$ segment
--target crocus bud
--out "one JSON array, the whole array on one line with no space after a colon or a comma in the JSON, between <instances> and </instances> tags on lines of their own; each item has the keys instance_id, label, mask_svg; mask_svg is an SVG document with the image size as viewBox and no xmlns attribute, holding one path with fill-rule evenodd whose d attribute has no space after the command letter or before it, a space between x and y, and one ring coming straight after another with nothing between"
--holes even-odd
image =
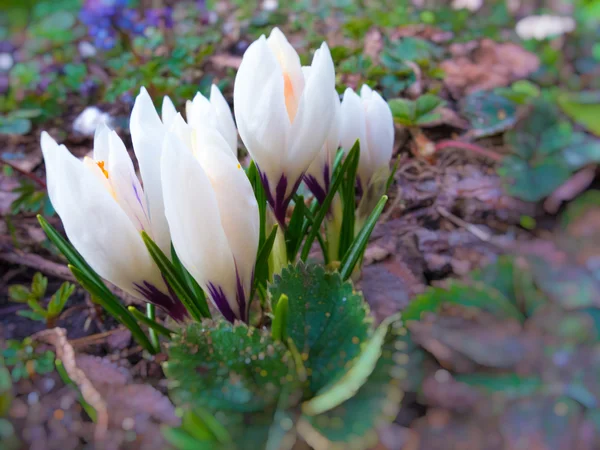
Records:
<instances>
[{"instance_id":1,"label":"crocus bud","mask_svg":"<svg viewBox=\"0 0 600 450\"><path fill-rule=\"evenodd\" d=\"M210 96L210 100L198 92L192 101L186 102L186 109L187 123L194 128L198 126L209 127L213 128L218 131L227 143L234 156L237 156L237 132L231 110L227 102L217 86L213 84L211 88Z\"/></svg>"},{"instance_id":2,"label":"crocus bud","mask_svg":"<svg viewBox=\"0 0 600 450\"><path fill-rule=\"evenodd\" d=\"M131 160L123 143L116 133L101 125L95 136L93 158L86 157L83 162L71 154L64 145L58 145L45 131L41 137L41 145L46 167L49 198L63 223L68 238L89 265L102 277L138 299L145 300L162 308L175 319L180 321L187 317L187 311L177 298L172 296L163 279L160 271L150 256L139 232L145 231L156 240L157 233L162 233L150 213L152 207L146 194L154 179L144 179L144 190L137 177Z\"/></svg>"},{"instance_id":3,"label":"crocus bud","mask_svg":"<svg viewBox=\"0 0 600 450\"><path fill-rule=\"evenodd\" d=\"M332 121L326 140L320 151L312 162L304 176L304 181L318 201L322 203L329 191L330 181L332 168L335 156L339 146L340 134L340 101L338 93L334 89L332 97L332 102L334 106Z\"/></svg>"},{"instance_id":4,"label":"crocus bud","mask_svg":"<svg viewBox=\"0 0 600 450\"><path fill-rule=\"evenodd\" d=\"M389 163L392 155L394 138L394 127L392 114L388 105L381 96L366 85L363 85L360 92L360 97L350 88L346 89L341 105L341 129L340 144L348 153L358 138L360 144L360 157L357 175L359 186L365 190L376 172L389 168Z\"/></svg>"},{"instance_id":5,"label":"crocus bud","mask_svg":"<svg viewBox=\"0 0 600 450\"><path fill-rule=\"evenodd\" d=\"M191 150L175 133L168 133L162 158L163 191L165 206L165 213L169 224L174 248L182 263L207 294L211 300L227 320L232 321L236 319L247 321L249 300L259 239L259 211L252 187L242 167L233 155L227 142L214 130L196 126Z\"/></svg>"},{"instance_id":6,"label":"crocus bud","mask_svg":"<svg viewBox=\"0 0 600 450\"><path fill-rule=\"evenodd\" d=\"M287 207L303 175L325 142L333 121L334 104L331 99L335 81L333 62L328 48L325 43L315 52L310 70L304 76L298 55L280 30L275 28L267 40L264 35L250 45L244 55L235 80L234 93L234 111L241 138L260 171L267 198L277 220L283 225Z\"/></svg>"}]
</instances>

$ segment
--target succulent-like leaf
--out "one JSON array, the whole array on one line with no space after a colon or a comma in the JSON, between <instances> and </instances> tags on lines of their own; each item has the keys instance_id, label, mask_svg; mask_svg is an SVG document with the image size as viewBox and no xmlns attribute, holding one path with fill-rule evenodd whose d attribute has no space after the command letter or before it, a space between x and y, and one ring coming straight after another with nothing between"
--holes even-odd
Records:
<instances>
[{"instance_id":1,"label":"succulent-like leaf","mask_svg":"<svg viewBox=\"0 0 600 450\"><path fill-rule=\"evenodd\" d=\"M176 335L168 349L169 360L165 365L165 371L171 382L171 395L179 405L195 407L207 407L215 410L239 412L257 412L277 404L282 389L290 389L297 381L293 360L290 354L282 343L274 341L268 332L239 323L231 324L225 321L206 321L189 325L180 335Z\"/></svg>"},{"instance_id":2,"label":"succulent-like leaf","mask_svg":"<svg viewBox=\"0 0 600 450\"><path fill-rule=\"evenodd\" d=\"M310 390L313 394L342 375L347 368L347 364L360 353L361 345L368 337L370 325L367 306L361 294L355 291L351 283L342 281L339 273L328 273L321 266L300 264L289 266L282 271L281 275L276 276L269 290L274 310L282 293L288 296L289 310L286 335L290 337L301 354L309 377Z\"/></svg>"}]
</instances>

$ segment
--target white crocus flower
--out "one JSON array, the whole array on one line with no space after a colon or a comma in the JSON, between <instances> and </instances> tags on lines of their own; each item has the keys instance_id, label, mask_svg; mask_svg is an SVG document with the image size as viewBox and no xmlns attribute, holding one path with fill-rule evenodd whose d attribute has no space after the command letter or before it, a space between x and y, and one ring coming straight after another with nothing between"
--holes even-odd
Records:
<instances>
[{"instance_id":1,"label":"white crocus flower","mask_svg":"<svg viewBox=\"0 0 600 450\"><path fill-rule=\"evenodd\" d=\"M338 93L334 89L332 97L332 102L334 106L332 122L325 142L306 172L304 176L304 181L318 201L322 203L329 191L333 163L339 146L340 136L340 101Z\"/></svg>"},{"instance_id":2,"label":"white crocus flower","mask_svg":"<svg viewBox=\"0 0 600 450\"><path fill-rule=\"evenodd\" d=\"M234 93L234 111L241 138L260 171L267 198L277 220L283 225L288 204L309 165L323 146L332 123L334 108L331 95L335 82L334 65L328 48L325 43L315 52L310 70L304 77L298 54L279 29L275 28L267 39L264 35L250 45L244 55L235 80Z\"/></svg>"},{"instance_id":3,"label":"white crocus flower","mask_svg":"<svg viewBox=\"0 0 600 450\"><path fill-rule=\"evenodd\" d=\"M562 35L574 31L576 27L576 23L574 19L570 17L547 15L533 15L521 19L516 25L516 32L521 39L530 39L541 40Z\"/></svg>"},{"instance_id":4,"label":"white crocus flower","mask_svg":"<svg viewBox=\"0 0 600 450\"><path fill-rule=\"evenodd\" d=\"M392 114L388 104L381 96L366 85L362 85L359 97L350 87L345 91L340 110L341 121L340 142L346 153L350 150L358 138L360 145L360 157L357 175L359 185L363 190L367 188L373 176L379 171L388 168L393 149L394 135L394 126Z\"/></svg>"},{"instance_id":5,"label":"white crocus flower","mask_svg":"<svg viewBox=\"0 0 600 450\"><path fill-rule=\"evenodd\" d=\"M210 99L208 99L198 92L192 101L186 102L186 111L187 123L194 128L198 126L211 127L217 130L226 141L234 156L237 156L237 132L231 109L217 86L213 84L211 88Z\"/></svg>"},{"instance_id":6,"label":"white crocus flower","mask_svg":"<svg viewBox=\"0 0 600 450\"><path fill-rule=\"evenodd\" d=\"M227 320L232 321L236 319L247 321L249 298L259 240L259 217L258 206L250 183L243 169L232 153L228 144L218 131L201 127L193 127L191 148L174 132L168 134L162 158L162 173L165 210L171 233L173 244L178 256L183 264Z\"/></svg>"},{"instance_id":7,"label":"white crocus flower","mask_svg":"<svg viewBox=\"0 0 600 450\"><path fill-rule=\"evenodd\" d=\"M163 121L159 116L146 89L142 87L133 107L130 120L130 130L134 151L139 164L141 177L144 182L144 189L149 215L152 219L153 233L151 237L166 255L171 255L171 241L167 222L164 213L164 206L160 174L160 164L163 142L169 122L173 120L176 113L171 101L167 98L163 105Z\"/></svg>"},{"instance_id":8,"label":"white crocus flower","mask_svg":"<svg viewBox=\"0 0 600 450\"><path fill-rule=\"evenodd\" d=\"M63 223L68 238L86 261L100 276L139 299L148 301L162 308L175 319L180 321L187 317L187 312L179 300L173 297L166 285L158 268L150 256L141 237L141 231L145 231L155 239L163 230L157 227L151 214L152 204L147 202L147 198L137 177L131 160L123 143L116 133L103 124L95 134L93 158L86 157L82 162L70 153L64 145L58 145L45 131L41 137L41 145L46 166L49 198ZM153 182L145 180L146 193Z\"/></svg>"}]
</instances>

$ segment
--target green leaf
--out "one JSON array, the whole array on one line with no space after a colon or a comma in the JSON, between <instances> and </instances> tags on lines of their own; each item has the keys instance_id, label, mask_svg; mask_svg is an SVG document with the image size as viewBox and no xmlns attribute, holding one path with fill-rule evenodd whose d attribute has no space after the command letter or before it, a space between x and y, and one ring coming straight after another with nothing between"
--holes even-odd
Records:
<instances>
[{"instance_id":1,"label":"green leaf","mask_svg":"<svg viewBox=\"0 0 600 450\"><path fill-rule=\"evenodd\" d=\"M68 282L64 282L52 297L48 305L47 309L49 316L54 317L59 316L63 309L66 303L74 291L76 286Z\"/></svg>"},{"instance_id":2,"label":"green leaf","mask_svg":"<svg viewBox=\"0 0 600 450\"><path fill-rule=\"evenodd\" d=\"M171 255L173 264L175 268L181 276L186 283L189 289L192 294L193 298L199 299L199 303L203 304L207 302L206 295L203 290L198 283L189 272L183 265L180 260L175 251L173 245L171 245ZM208 318L212 317L211 316L210 309L207 308L206 314L208 314Z\"/></svg>"},{"instance_id":3,"label":"green leaf","mask_svg":"<svg viewBox=\"0 0 600 450\"><path fill-rule=\"evenodd\" d=\"M339 188L344 178L344 176L352 165L355 164L360 156L360 149L358 140L351 149L336 175L335 174L329 192L325 198L314 218L309 234L306 239L301 254L301 260L306 262L312 244L317 236L320 232L321 225L330 208L331 203Z\"/></svg>"},{"instance_id":4,"label":"green leaf","mask_svg":"<svg viewBox=\"0 0 600 450\"><path fill-rule=\"evenodd\" d=\"M351 366L347 372L338 380L331 384L326 386L319 391L316 396L303 403L302 410L304 414L313 416L330 410L338 406L345 401L351 398L366 381L373 371L382 353L382 347L390 325L400 319L400 314L389 317L381 323L373 335L365 345L358 357L353 361Z\"/></svg>"},{"instance_id":5,"label":"green leaf","mask_svg":"<svg viewBox=\"0 0 600 450\"><path fill-rule=\"evenodd\" d=\"M538 377L533 376L527 377L518 375L513 373L499 374L475 373L471 374L459 374L455 376L456 381L464 383L468 385L482 390L489 394L500 394L511 399L530 396L534 394L543 387L542 380Z\"/></svg>"},{"instance_id":6,"label":"green leaf","mask_svg":"<svg viewBox=\"0 0 600 450\"><path fill-rule=\"evenodd\" d=\"M414 126L416 122L416 106L414 102L410 100L402 98L398 98L396 99L392 99L387 102L392 112L393 117L396 122L402 125L407 126Z\"/></svg>"},{"instance_id":7,"label":"green leaf","mask_svg":"<svg viewBox=\"0 0 600 450\"><path fill-rule=\"evenodd\" d=\"M594 134L600 137L600 92L580 92L575 94L565 93L558 96L557 101L558 104L565 114Z\"/></svg>"},{"instance_id":8,"label":"green leaf","mask_svg":"<svg viewBox=\"0 0 600 450\"><path fill-rule=\"evenodd\" d=\"M285 241L288 258L290 262L294 261L299 247L304 236L302 232L305 219L305 208L304 197L301 195L296 195L294 199L295 204L292 216L285 231Z\"/></svg>"},{"instance_id":9,"label":"green leaf","mask_svg":"<svg viewBox=\"0 0 600 450\"><path fill-rule=\"evenodd\" d=\"M129 306L128 309L137 320L152 329L159 334L161 334L167 337L172 337L170 336L176 332L162 325L151 319L144 314L138 310L133 306Z\"/></svg>"},{"instance_id":10,"label":"green leaf","mask_svg":"<svg viewBox=\"0 0 600 450\"><path fill-rule=\"evenodd\" d=\"M356 188L356 178L360 155L360 150L357 156L352 160L344 174L339 191L342 203L342 220L339 239L339 255L343 255L347 250L351 244L355 233ZM339 256L337 255L330 255L335 261ZM360 142L358 141L360 149Z\"/></svg>"},{"instance_id":11,"label":"green leaf","mask_svg":"<svg viewBox=\"0 0 600 450\"><path fill-rule=\"evenodd\" d=\"M474 282L469 284L454 280L449 280L446 288L432 287L428 289L422 294L413 299L403 312L403 318L405 321L416 320L420 320L423 313L430 312L435 312L445 303L461 305L467 307L474 307L491 313L499 317L503 317L509 319L515 319L522 322L524 318L521 312L498 290L481 282Z\"/></svg>"},{"instance_id":12,"label":"green leaf","mask_svg":"<svg viewBox=\"0 0 600 450\"><path fill-rule=\"evenodd\" d=\"M8 289L9 298L14 302L25 303L30 299L31 295L30 289L25 286L21 285L11 285Z\"/></svg>"},{"instance_id":13,"label":"green leaf","mask_svg":"<svg viewBox=\"0 0 600 450\"><path fill-rule=\"evenodd\" d=\"M40 300L44 297L47 289L48 279L41 274L40 272L36 272L33 278L31 288L31 294L35 299Z\"/></svg>"},{"instance_id":14,"label":"green leaf","mask_svg":"<svg viewBox=\"0 0 600 450\"><path fill-rule=\"evenodd\" d=\"M270 254L274 244L278 229L278 225L275 223L268 237L258 251L255 267L255 273L252 291L250 297L250 302L254 298L254 294L259 286L266 288L267 282L269 275L269 267L268 263Z\"/></svg>"},{"instance_id":15,"label":"green leaf","mask_svg":"<svg viewBox=\"0 0 600 450\"><path fill-rule=\"evenodd\" d=\"M471 127L470 134L475 138L491 136L507 130L513 127L517 120L517 105L511 100L493 91L476 91L464 98L460 104L460 110L462 115L469 120Z\"/></svg>"},{"instance_id":16,"label":"green leaf","mask_svg":"<svg viewBox=\"0 0 600 450\"><path fill-rule=\"evenodd\" d=\"M156 354L156 350L146 336L135 319L131 314L110 291L104 292L100 285L96 284L94 280L89 278L87 274L83 272L75 266L69 265L69 268L81 286L91 294L94 301L99 304L111 315L130 330L135 340L146 350L152 354Z\"/></svg>"},{"instance_id":17,"label":"green leaf","mask_svg":"<svg viewBox=\"0 0 600 450\"><path fill-rule=\"evenodd\" d=\"M250 181L254 191L259 210L260 227L259 228L259 248L262 247L266 238L266 211L267 203L266 194L257 168L253 160L252 160L247 170L247 175Z\"/></svg>"},{"instance_id":18,"label":"green leaf","mask_svg":"<svg viewBox=\"0 0 600 450\"><path fill-rule=\"evenodd\" d=\"M174 264L169 260L158 246L147 234L145 231L142 231L141 236L152 258L157 265L168 284L172 288L174 293L184 305L192 317L199 322L204 317L209 317L210 313L205 299L195 297L191 291L186 281L177 270Z\"/></svg>"},{"instance_id":19,"label":"green leaf","mask_svg":"<svg viewBox=\"0 0 600 450\"><path fill-rule=\"evenodd\" d=\"M36 312L28 310L18 310L16 314L20 316L25 317L31 320L38 321L44 321L46 320L44 315L38 312Z\"/></svg>"},{"instance_id":20,"label":"green leaf","mask_svg":"<svg viewBox=\"0 0 600 450\"><path fill-rule=\"evenodd\" d=\"M290 354L282 343L272 340L268 332L238 323L234 325L226 321L215 322L206 319L204 322L191 324L181 334L174 337L168 349L169 360L164 367L166 373L171 382L171 396L178 405L195 408L202 407L232 412L258 412L277 404L282 389L294 386L297 381L293 360Z\"/></svg>"},{"instance_id":21,"label":"green leaf","mask_svg":"<svg viewBox=\"0 0 600 450\"><path fill-rule=\"evenodd\" d=\"M343 279L346 279L350 277L356 265L363 255L367 245L369 238L384 207L387 201L388 197L384 194L366 220L365 223L352 244L346 253L341 263L340 272Z\"/></svg>"},{"instance_id":22,"label":"green leaf","mask_svg":"<svg viewBox=\"0 0 600 450\"><path fill-rule=\"evenodd\" d=\"M309 388L313 394L343 375L351 361L360 353L360 346L368 337L371 319L365 302L361 294L357 293L350 282L343 282L339 274L325 272L324 267L300 264L284 268L280 275L276 275L274 281L269 290L275 311L278 307L278 302L283 294L288 297L289 311L285 334L291 338L300 353L309 376Z\"/></svg>"},{"instance_id":23,"label":"green leaf","mask_svg":"<svg viewBox=\"0 0 600 450\"><path fill-rule=\"evenodd\" d=\"M9 117L0 117L0 135L4 134L7 135L24 135L30 132L31 128L31 120L24 118L13 117L7 116Z\"/></svg>"},{"instance_id":24,"label":"green leaf","mask_svg":"<svg viewBox=\"0 0 600 450\"><path fill-rule=\"evenodd\" d=\"M407 355L401 349L400 336L407 334L400 321L395 321L385 335L381 351L381 355L377 360L374 368L366 380L352 397L324 413L313 416L303 415L298 426L298 430L304 439L315 448L347 448L350 442L353 449L362 449L374 447L378 440L377 428L394 420L398 412L403 394L401 383L406 374L404 366L408 361Z\"/></svg>"},{"instance_id":25,"label":"green leaf","mask_svg":"<svg viewBox=\"0 0 600 450\"><path fill-rule=\"evenodd\" d=\"M289 307L288 297L284 294L282 294L277 303L274 313L271 329L271 333L274 340L278 341L287 342L287 333L286 335L288 321L289 321Z\"/></svg>"}]
</instances>

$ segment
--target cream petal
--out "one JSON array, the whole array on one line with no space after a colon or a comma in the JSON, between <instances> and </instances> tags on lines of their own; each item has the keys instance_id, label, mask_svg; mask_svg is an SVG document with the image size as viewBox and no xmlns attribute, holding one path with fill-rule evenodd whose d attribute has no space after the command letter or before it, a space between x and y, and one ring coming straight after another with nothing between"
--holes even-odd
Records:
<instances>
[{"instance_id":1,"label":"cream petal","mask_svg":"<svg viewBox=\"0 0 600 450\"><path fill-rule=\"evenodd\" d=\"M250 154L260 169L269 179L273 189L282 174L283 161L288 145L288 137L291 126L288 120L283 91L283 78L281 69L273 53L267 44L265 37L261 36L258 40L252 43L245 53L235 80L234 93L234 110L240 136Z\"/></svg>"},{"instance_id":2,"label":"cream petal","mask_svg":"<svg viewBox=\"0 0 600 450\"><path fill-rule=\"evenodd\" d=\"M367 139L370 151L372 170L375 171L382 167L389 165L393 150L394 134L394 125L392 113L386 101L376 92L372 92L367 101L366 110L366 121Z\"/></svg>"},{"instance_id":3,"label":"cream petal","mask_svg":"<svg viewBox=\"0 0 600 450\"><path fill-rule=\"evenodd\" d=\"M136 284L147 282L166 293L167 289L157 268L151 259L139 234L127 216L110 194L84 166L82 162L68 152L65 146L59 146L46 135L42 137L42 147L48 173L51 200L64 225L67 236L86 261L99 275L137 298L145 299L136 289Z\"/></svg>"},{"instance_id":4,"label":"cream petal","mask_svg":"<svg viewBox=\"0 0 600 450\"><path fill-rule=\"evenodd\" d=\"M107 171L108 175L108 180L112 187L116 199L120 206L130 219L134 226L139 231L146 231L153 238L153 232L150 226L149 218L144 192L135 172L133 164L123 142L113 130L109 136L109 154Z\"/></svg>"},{"instance_id":5,"label":"cream petal","mask_svg":"<svg viewBox=\"0 0 600 450\"><path fill-rule=\"evenodd\" d=\"M230 308L236 317L241 317L236 303L237 285L234 260L221 221L218 202L209 178L199 162L176 136L169 133L164 143L165 147L162 159L162 172L165 203L165 213L170 227L173 244L178 256L193 277L210 295L211 299L222 312L224 307L213 294L214 288L222 290Z\"/></svg>"},{"instance_id":6,"label":"cream petal","mask_svg":"<svg viewBox=\"0 0 600 450\"><path fill-rule=\"evenodd\" d=\"M236 159L231 157L226 148L219 150L213 147L214 143L205 143L206 151L201 152L198 159L210 181L217 200L222 226L228 241L247 298L250 288L258 249L259 231L259 220L258 205L251 185L243 169ZM224 141L219 145L226 146Z\"/></svg>"},{"instance_id":7,"label":"cream petal","mask_svg":"<svg viewBox=\"0 0 600 450\"><path fill-rule=\"evenodd\" d=\"M140 93L137 97L131 114L130 129L134 149L139 165L145 193L154 239L157 244L166 255L170 254L171 245L168 225L164 213L164 206L161 182L160 160L165 132L165 127L159 117L152 101L145 88L141 88Z\"/></svg>"},{"instance_id":8,"label":"cream petal","mask_svg":"<svg viewBox=\"0 0 600 450\"><path fill-rule=\"evenodd\" d=\"M292 125L290 136L290 147L286 156L286 168L290 179L296 178L305 172L324 144L333 121L334 109L331 94L335 87L335 76L333 62L327 45L325 43L316 51L304 91L301 97L297 115ZM287 189L293 188L292 182Z\"/></svg>"},{"instance_id":9,"label":"cream petal","mask_svg":"<svg viewBox=\"0 0 600 450\"><path fill-rule=\"evenodd\" d=\"M163 99L161 114L162 122L167 125L170 124L177 114L177 111L172 101L169 97L165 95Z\"/></svg>"},{"instance_id":10,"label":"cream petal","mask_svg":"<svg viewBox=\"0 0 600 450\"><path fill-rule=\"evenodd\" d=\"M234 155L237 156L237 146L238 142L237 135L237 131L231 110L227 102L218 87L214 83L211 87L210 102L214 109L218 123L218 128L230 147Z\"/></svg>"},{"instance_id":11,"label":"cream petal","mask_svg":"<svg viewBox=\"0 0 600 450\"><path fill-rule=\"evenodd\" d=\"M340 111L340 145L348 153L358 138L360 142L360 156L358 172L362 183L367 183L366 177L370 177L371 173L370 164L370 150L368 144L366 128L366 119L365 110L361 98L351 89L347 87L342 101Z\"/></svg>"},{"instance_id":12,"label":"cream petal","mask_svg":"<svg viewBox=\"0 0 600 450\"><path fill-rule=\"evenodd\" d=\"M267 40L268 45L279 63L282 73L289 81L292 93L290 91L292 101L288 101L288 105L292 107L292 111L288 111L291 116L295 116L300 100L300 98L304 90L305 81L299 56L280 29L276 27L272 31Z\"/></svg>"}]
</instances>

